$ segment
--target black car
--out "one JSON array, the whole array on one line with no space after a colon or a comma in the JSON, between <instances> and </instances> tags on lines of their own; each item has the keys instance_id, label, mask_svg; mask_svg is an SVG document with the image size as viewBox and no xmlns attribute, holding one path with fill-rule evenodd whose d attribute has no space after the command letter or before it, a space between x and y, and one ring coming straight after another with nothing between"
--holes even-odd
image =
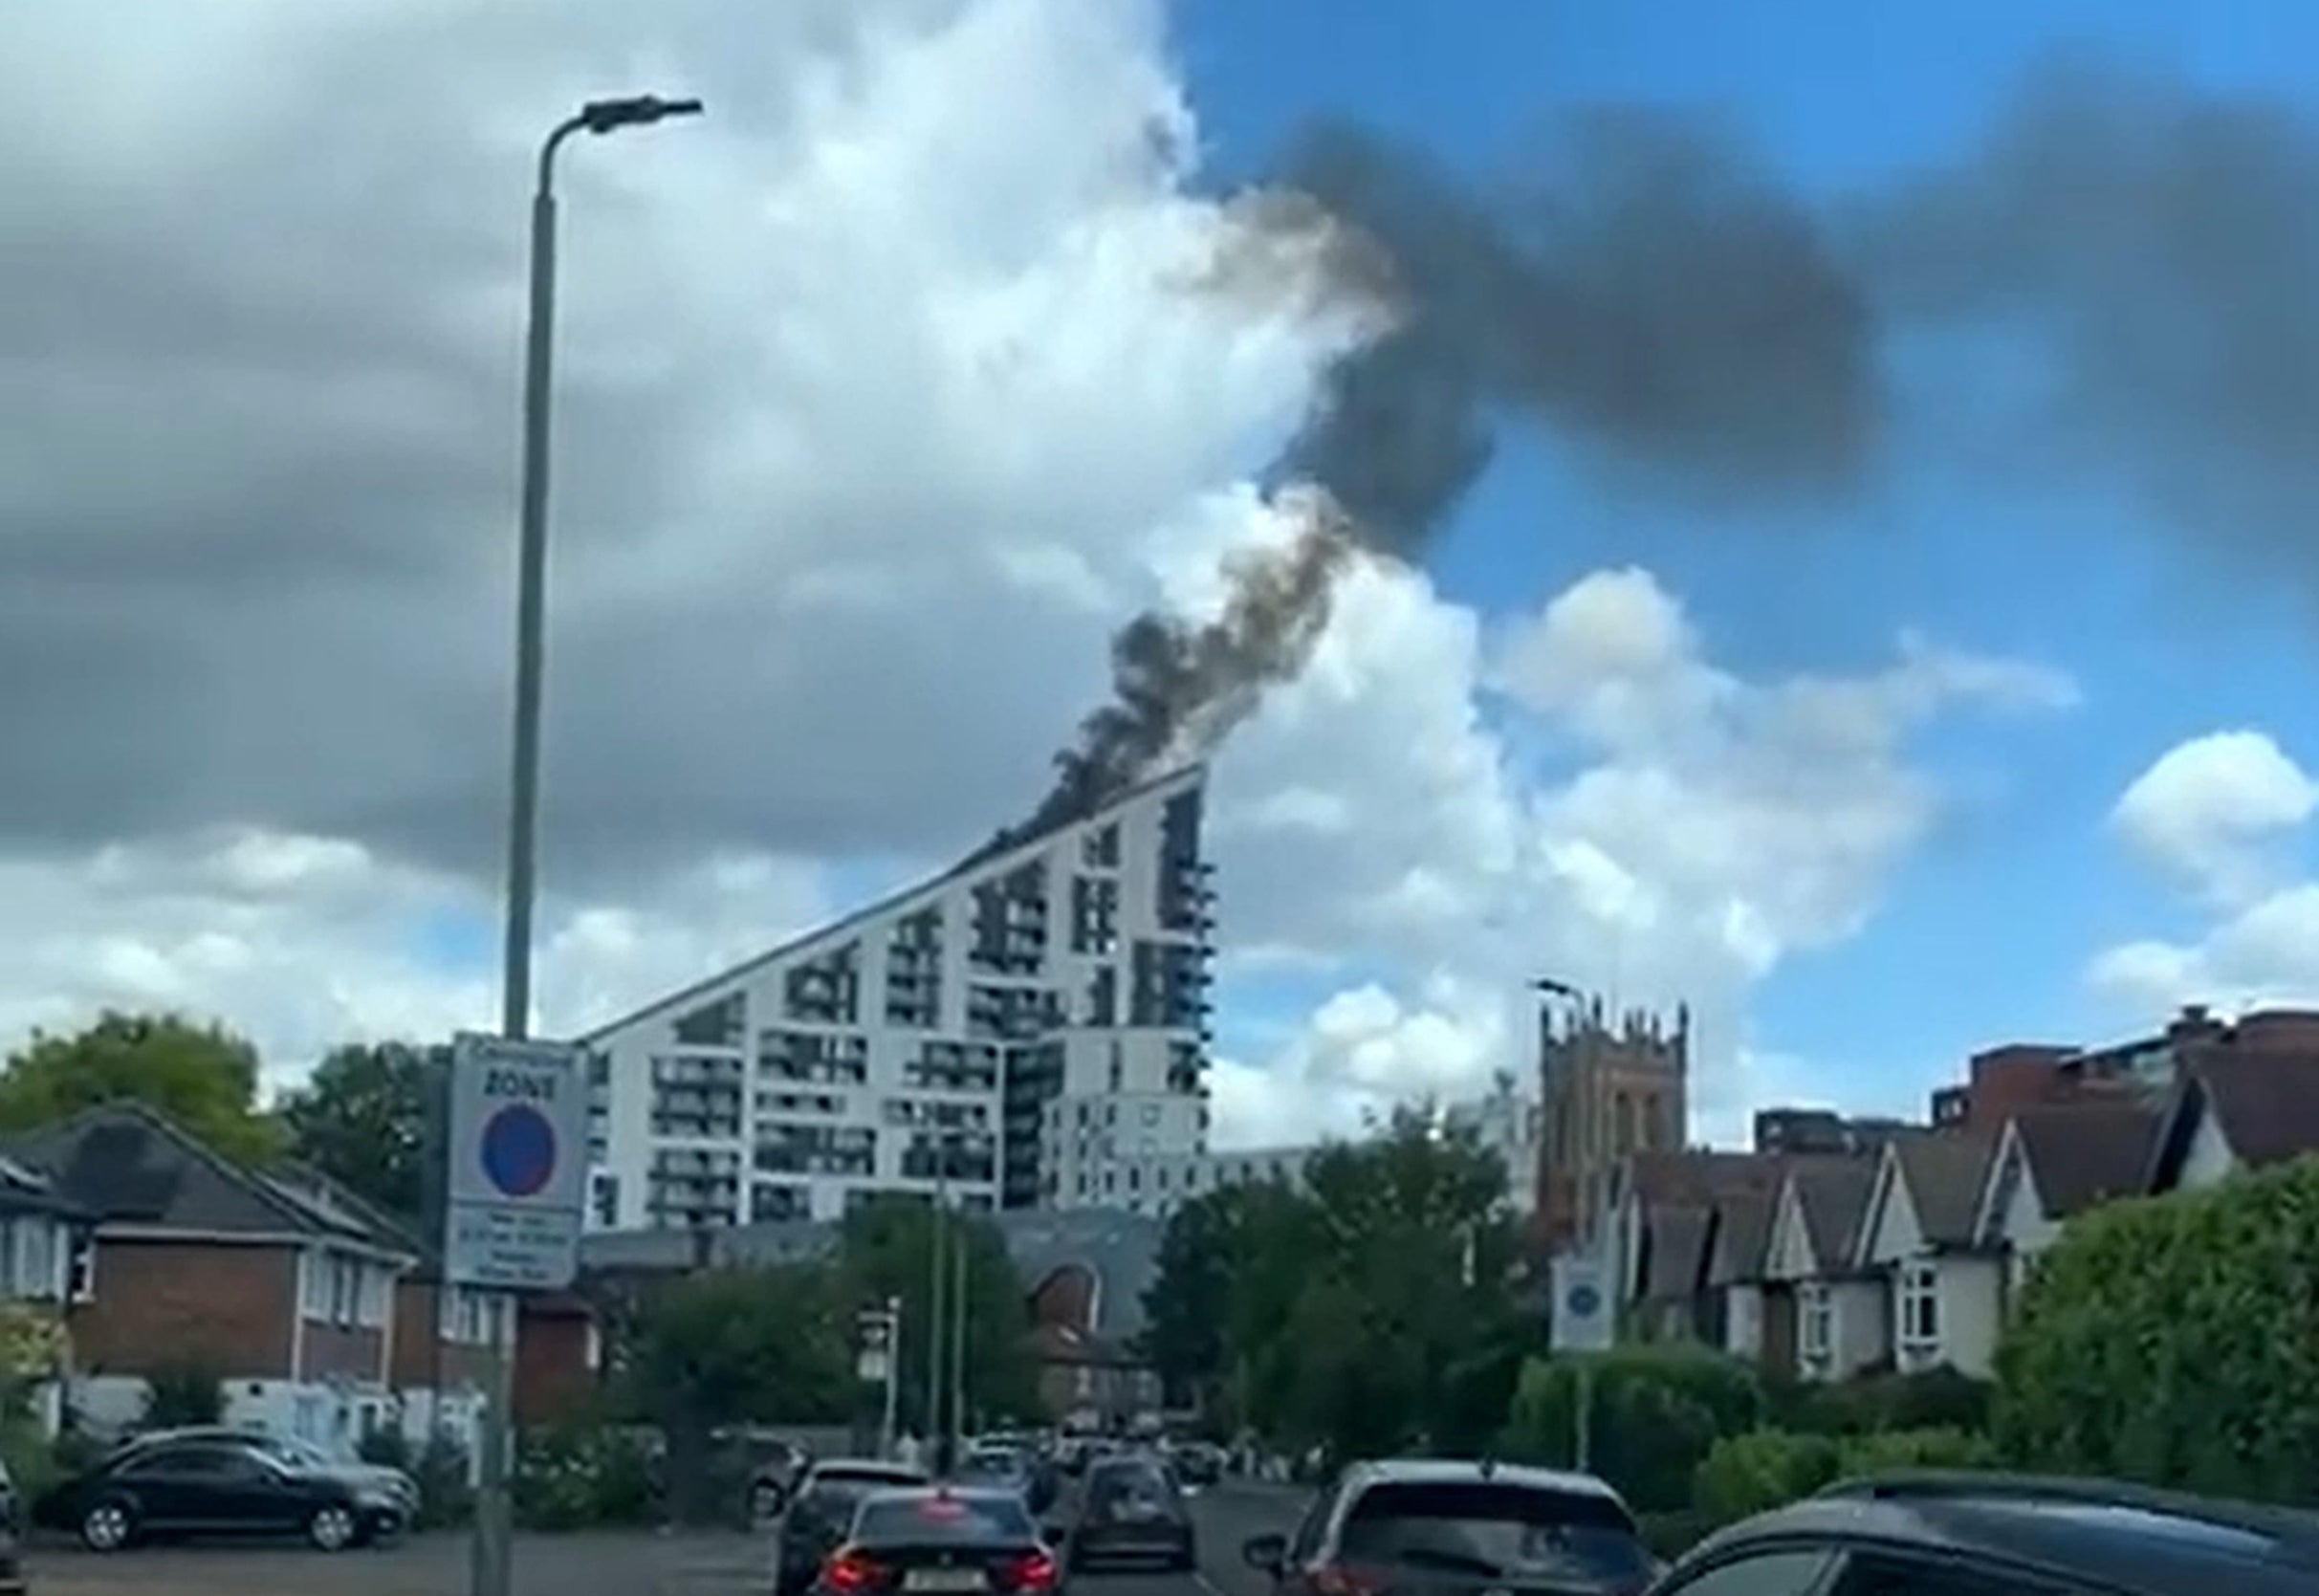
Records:
<instances>
[{"instance_id":1,"label":"black car","mask_svg":"<svg viewBox=\"0 0 2319 1596\"><path fill-rule=\"evenodd\" d=\"M1448 1596L1635 1596L1649 1585L1656 1567L1626 1505L1610 1487L1592 1476L1477 1461L1417 1458L1349 1465L1315 1500L1293 1536L1263 1535L1245 1542L1245 1561L1272 1576L1277 1596L1341 1596L1347 1591L1395 1590Z\"/></svg>"},{"instance_id":2,"label":"black car","mask_svg":"<svg viewBox=\"0 0 2319 1596\"><path fill-rule=\"evenodd\" d=\"M389 1466L336 1457L315 1443L280 1437L248 1428L214 1425L183 1427L143 1432L120 1441L105 1454L107 1461L123 1456L130 1452L172 1441L221 1441L254 1446L276 1456L291 1468L338 1474L353 1480L375 1484L380 1491L396 1498L405 1522L416 1520L421 1503L419 1487L410 1473Z\"/></svg>"},{"instance_id":3,"label":"black car","mask_svg":"<svg viewBox=\"0 0 2319 1596\"><path fill-rule=\"evenodd\" d=\"M794 1596L811 1586L825 1559L842 1541L863 1501L876 1492L929 1485L929 1477L923 1470L881 1460L823 1459L811 1464L790 1497L775 1533L774 1585L777 1596Z\"/></svg>"},{"instance_id":4,"label":"black car","mask_svg":"<svg viewBox=\"0 0 2319 1596\"><path fill-rule=\"evenodd\" d=\"M2291 1509L2251 1506L2101 1481L1977 1473L1926 1472L1851 1481L1717 1532L1683 1558L1652 1589L1652 1596L2307 1596L2319 1589L2319 1515Z\"/></svg>"},{"instance_id":5,"label":"black car","mask_svg":"<svg viewBox=\"0 0 2319 1596\"><path fill-rule=\"evenodd\" d=\"M109 1553L148 1536L298 1534L322 1550L335 1551L398 1531L404 1522L403 1503L391 1490L361 1473L302 1465L263 1445L233 1438L167 1441L121 1450L44 1494L35 1505L34 1518L41 1525L75 1532L91 1550Z\"/></svg>"},{"instance_id":6,"label":"black car","mask_svg":"<svg viewBox=\"0 0 2319 1596\"><path fill-rule=\"evenodd\" d=\"M1189 1506L1172 1473L1155 1457L1121 1454L1091 1462L1065 1541L1065 1567L1075 1573L1105 1563L1149 1563L1187 1572L1196 1567L1196 1541Z\"/></svg>"},{"instance_id":7,"label":"black car","mask_svg":"<svg viewBox=\"0 0 2319 1596\"><path fill-rule=\"evenodd\" d=\"M1020 1496L1016 1491L940 1487L875 1492L863 1499L842 1542L822 1563L812 1584L817 1596L1039 1596L1055 1591L1061 1578L1058 1564Z\"/></svg>"}]
</instances>

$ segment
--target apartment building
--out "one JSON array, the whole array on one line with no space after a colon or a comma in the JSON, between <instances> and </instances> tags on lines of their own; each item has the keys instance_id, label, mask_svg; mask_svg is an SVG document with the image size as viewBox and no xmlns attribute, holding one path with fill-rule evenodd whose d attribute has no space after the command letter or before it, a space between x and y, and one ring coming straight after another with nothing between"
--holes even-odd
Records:
<instances>
[{"instance_id":1,"label":"apartment building","mask_svg":"<svg viewBox=\"0 0 2319 1596\"><path fill-rule=\"evenodd\" d=\"M969 1210L1116 1204L1132 1161L1202 1151L1210 1129L1206 1074L1214 893L1200 845L1205 772L1192 766L1127 792L1077 820L1029 836L1004 834L952 870L648 1005L582 1038L591 1065L590 1227L601 1230L830 1219L880 1192L947 1192Z\"/></svg>"}]
</instances>

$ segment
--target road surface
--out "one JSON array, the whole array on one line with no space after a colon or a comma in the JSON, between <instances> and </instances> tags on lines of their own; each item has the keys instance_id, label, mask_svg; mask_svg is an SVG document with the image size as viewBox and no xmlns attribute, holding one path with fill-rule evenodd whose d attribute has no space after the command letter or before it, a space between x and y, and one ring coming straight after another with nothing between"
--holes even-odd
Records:
<instances>
[{"instance_id":1,"label":"road surface","mask_svg":"<svg viewBox=\"0 0 2319 1596\"><path fill-rule=\"evenodd\" d=\"M429 1536L388 1548L325 1555L292 1547L154 1547L99 1557L61 1543L37 1546L27 1561L33 1596L467 1596L467 1544L461 1538ZM517 1558L517 1596L764 1596L766 1563L763 1538L733 1535L581 1535L523 1537ZM1201 1565L1196 1574L1096 1573L1073 1577L1069 1596L1269 1596L1269 1581L1240 1561L1240 1542L1256 1533L1292 1528L1305 1497L1290 1488L1235 1482L1202 1493L1194 1504Z\"/></svg>"}]
</instances>

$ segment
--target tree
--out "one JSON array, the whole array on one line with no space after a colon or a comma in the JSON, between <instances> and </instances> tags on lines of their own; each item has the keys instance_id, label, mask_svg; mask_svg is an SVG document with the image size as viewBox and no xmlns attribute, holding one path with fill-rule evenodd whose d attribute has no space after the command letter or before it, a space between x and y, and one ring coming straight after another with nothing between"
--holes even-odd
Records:
<instances>
[{"instance_id":1,"label":"tree","mask_svg":"<svg viewBox=\"0 0 2319 1596\"><path fill-rule=\"evenodd\" d=\"M958 1247L967 1257L967 1350L964 1385L968 1422L1026 1419L1038 1411L1037 1366L1027 1339L1032 1328L1025 1286L995 1224L980 1216L952 1213L945 1219L944 1324L950 1325ZM868 1202L847 1215L841 1231L839 1267L842 1292L854 1310L898 1299L903 1308L896 1376L900 1423L923 1434L930 1432L927 1329L931 1318L932 1211L923 1200L893 1196Z\"/></svg>"},{"instance_id":2,"label":"tree","mask_svg":"<svg viewBox=\"0 0 2319 1596\"><path fill-rule=\"evenodd\" d=\"M1146 1295L1148 1353L1170 1381L1214 1399L1222 1415L1297 1443L1320 1442L1340 1452L1367 1452L1414 1443L1471 1449L1496 1436L1530 1334L1512 1289L1517 1237L1504 1203L1503 1167L1469 1134L1447 1128L1423 1110L1404 1113L1372 1141L1325 1148L1308 1166L1304 1190L1272 1182L1218 1192L1178 1210L1162 1240L1156 1279Z\"/></svg>"},{"instance_id":3,"label":"tree","mask_svg":"<svg viewBox=\"0 0 2319 1596\"><path fill-rule=\"evenodd\" d=\"M2000 1450L2023 1465L2058 1472L2107 1475L2221 1496L2298 1501L2319 1495L2319 1158L2230 1178L2217 1188L2111 1204L2072 1219L2037 1269L1999 1346L1992 1424Z\"/></svg>"},{"instance_id":4,"label":"tree","mask_svg":"<svg viewBox=\"0 0 2319 1596\"><path fill-rule=\"evenodd\" d=\"M163 1114L219 1153L243 1162L263 1163L277 1155L284 1141L279 1126L256 1108L260 1060L252 1044L216 1025L200 1025L174 1015L137 1015L108 1011L87 1029L71 1036L35 1035L0 1068L0 1129L25 1129L55 1121L94 1105L123 1102L142 1104Z\"/></svg>"},{"instance_id":5,"label":"tree","mask_svg":"<svg viewBox=\"0 0 2319 1596\"><path fill-rule=\"evenodd\" d=\"M293 1154L394 1215L416 1223L423 1213L429 1117L446 1064L445 1051L391 1041L378 1044L346 1044L331 1050L305 1084L285 1095L280 1109Z\"/></svg>"},{"instance_id":6,"label":"tree","mask_svg":"<svg viewBox=\"0 0 2319 1596\"><path fill-rule=\"evenodd\" d=\"M667 1437L671 1497L681 1518L697 1518L705 1508L712 1432L720 1427L755 1421L824 1422L843 1417L852 1380L847 1319L831 1267L811 1261L755 1268L713 1269L685 1276L650 1290L616 1319L616 1366L625 1401L639 1416L661 1427Z\"/></svg>"}]
</instances>

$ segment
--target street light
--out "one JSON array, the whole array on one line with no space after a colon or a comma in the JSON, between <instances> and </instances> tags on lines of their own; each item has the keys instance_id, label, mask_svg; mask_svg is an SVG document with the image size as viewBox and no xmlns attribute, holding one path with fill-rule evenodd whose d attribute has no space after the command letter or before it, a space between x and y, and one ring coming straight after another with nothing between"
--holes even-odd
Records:
<instances>
[{"instance_id":1,"label":"street light","mask_svg":"<svg viewBox=\"0 0 2319 1596\"><path fill-rule=\"evenodd\" d=\"M553 129L540 146L531 210L529 297L524 382L514 722L501 1027L504 1037L516 1040L528 1036L535 898L550 427L550 389L555 278L556 203L553 191L554 160L563 142L579 131L599 135L703 112L701 100L641 96L590 101ZM509 1596L512 1581L512 1522L507 1486L518 1300L511 1294L493 1335L495 1374L478 1448L478 1485L470 1576L472 1596Z\"/></svg>"},{"instance_id":2,"label":"street light","mask_svg":"<svg viewBox=\"0 0 2319 1596\"><path fill-rule=\"evenodd\" d=\"M539 734L543 645L557 206L553 188L555 156L567 139L581 130L595 135L703 113L702 100L642 96L590 101L552 130L541 146L531 209L529 302L524 389L513 758L502 1005L502 1033L512 1040L528 1035L536 871Z\"/></svg>"}]
</instances>

